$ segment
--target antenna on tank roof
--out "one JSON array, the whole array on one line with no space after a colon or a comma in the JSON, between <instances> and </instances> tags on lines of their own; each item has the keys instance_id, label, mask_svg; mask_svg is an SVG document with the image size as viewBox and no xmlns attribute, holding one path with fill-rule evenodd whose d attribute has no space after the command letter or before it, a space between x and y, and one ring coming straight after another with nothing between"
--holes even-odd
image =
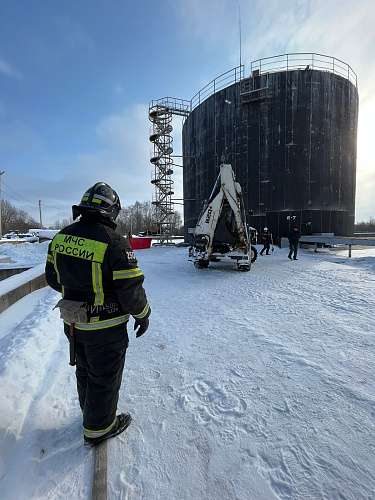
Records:
<instances>
[{"instance_id":1,"label":"antenna on tank roof","mask_svg":"<svg viewBox=\"0 0 375 500\"><path fill-rule=\"evenodd\" d=\"M241 13L240 4L239 6L239 64L241 68Z\"/></svg>"}]
</instances>

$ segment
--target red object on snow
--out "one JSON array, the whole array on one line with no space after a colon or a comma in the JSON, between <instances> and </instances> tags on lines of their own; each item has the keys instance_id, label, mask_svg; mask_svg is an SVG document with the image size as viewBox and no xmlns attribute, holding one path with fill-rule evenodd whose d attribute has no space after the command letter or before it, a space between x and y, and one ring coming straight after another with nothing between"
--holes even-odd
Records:
<instances>
[{"instance_id":1,"label":"red object on snow","mask_svg":"<svg viewBox=\"0 0 375 500\"><path fill-rule=\"evenodd\" d=\"M150 248L151 244L152 238L144 237L140 237L138 238L132 238L128 240L133 250L143 249Z\"/></svg>"}]
</instances>

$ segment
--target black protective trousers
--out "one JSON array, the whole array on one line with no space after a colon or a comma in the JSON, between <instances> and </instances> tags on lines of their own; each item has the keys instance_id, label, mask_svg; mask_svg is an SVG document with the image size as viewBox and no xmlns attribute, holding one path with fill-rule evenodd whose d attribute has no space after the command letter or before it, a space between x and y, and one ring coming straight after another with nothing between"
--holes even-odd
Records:
<instances>
[{"instance_id":1,"label":"black protective trousers","mask_svg":"<svg viewBox=\"0 0 375 500\"><path fill-rule=\"evenodd\" d=\"M298 246L299 246L298 243L290 243L289 246L290 251L289 253L289 257L291 258L293 253L293 258L295 259L297 258Z\"/></svg>"},{"instance_id":2,"label":"black protective trousers","mask_svg":"<svg viewBox=\"0 0 375 500\"><path fill-rule=\"evenodd\" d=\"M115 419L125 359L126 350L128 346L128 337L126 323L116 326L94 331L86 331L75 329L76 357L76 368L77 388L80 406L83 413L83 428L92 431L101 431L112 425ZM64 324L64 332L69 339L70 333L70 325Z\"/></svg>"},{"instance_id":3,"label":"black protective trousers","mask_svg":"<svg viewBox=\"0 0 375 500\"><path fill-rule=\"evenodd\" d=\"M270 243L268 242L264 242L264 245L261 251L260 252L260 253L262 256L264 252L266 249L266 254L269 254L270 247Z\"/></svg>"}]
</instances>

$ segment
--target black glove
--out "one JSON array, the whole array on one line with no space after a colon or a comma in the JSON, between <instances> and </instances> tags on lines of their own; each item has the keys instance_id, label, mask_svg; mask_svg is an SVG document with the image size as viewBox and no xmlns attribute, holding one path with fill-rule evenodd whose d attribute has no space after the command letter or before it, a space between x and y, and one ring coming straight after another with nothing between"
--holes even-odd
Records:
<instances>
[{"instance_id":1,"label":"black glove","mask_svg":"<svg viewBox=\"0 0 375 500\"><path fill-rule=\"evenodd\" d=\"M135 322L134 326L134 330L137 330L136 333L136 338L137 338L141 336L147 331L149 325L149 321L148 318L145 318L141 319L136 319Z\"/></svg>"}]
</instances>

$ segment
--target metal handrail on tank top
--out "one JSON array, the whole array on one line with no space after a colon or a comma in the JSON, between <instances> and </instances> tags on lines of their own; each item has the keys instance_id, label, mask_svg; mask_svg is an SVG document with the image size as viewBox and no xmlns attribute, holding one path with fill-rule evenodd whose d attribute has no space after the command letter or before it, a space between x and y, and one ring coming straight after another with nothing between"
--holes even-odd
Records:
<instances>
[{"instance_id":1,"label":"metal handrail on tank top","mask_svg":"<svg viewBox=\"0 0 375 500\"><path fill-rule=\"evenodd\" d=\"M327 71L345 78L351 82L357 89L357 75L348 64L334 57L316 53L288 53L256 60L251 63L251 76L284 71L301 70L310 70Z\"/></svg>"}]
</instances>

